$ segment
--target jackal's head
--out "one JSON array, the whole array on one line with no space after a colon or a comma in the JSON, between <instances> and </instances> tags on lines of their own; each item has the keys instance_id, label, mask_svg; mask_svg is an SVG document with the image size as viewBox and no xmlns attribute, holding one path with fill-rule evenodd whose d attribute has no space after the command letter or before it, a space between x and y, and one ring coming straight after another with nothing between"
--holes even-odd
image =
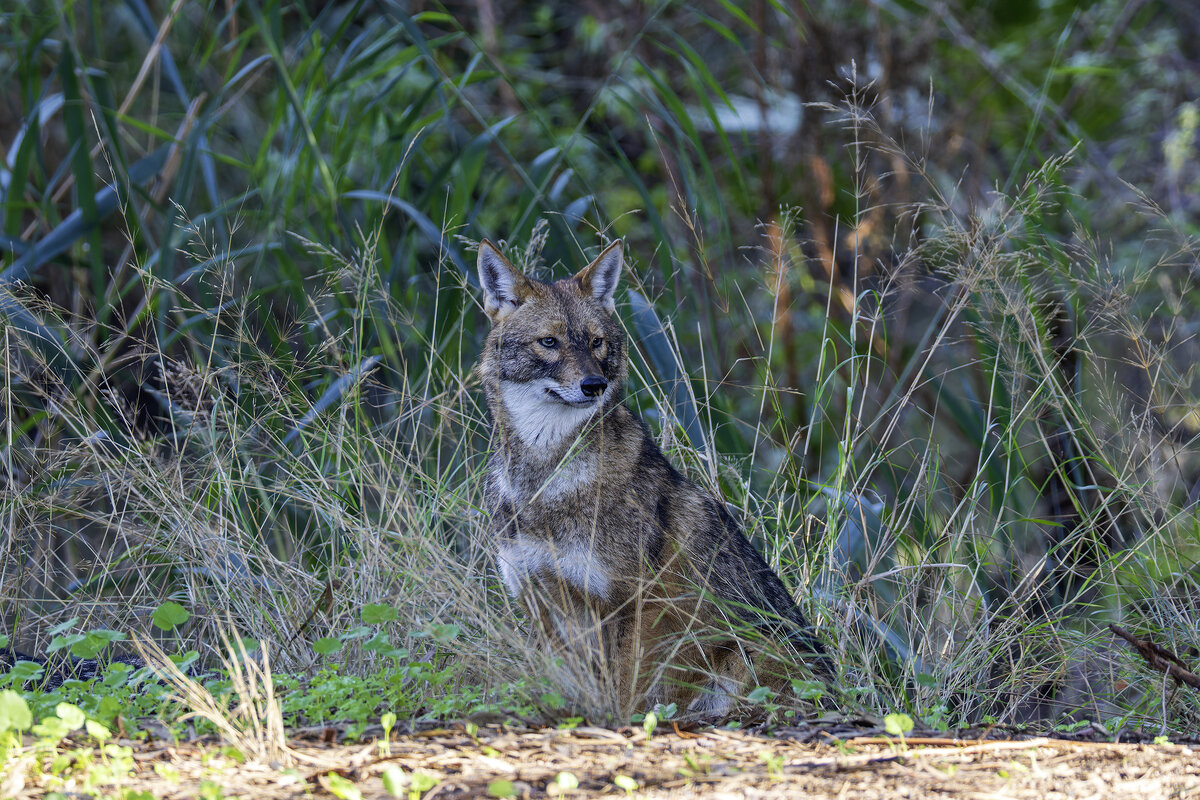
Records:
<instances>
[{"instance_id":1,"label":"jackal's head","mask_svg":"<svg viewBox=\"0 0 1200 800\"><path fill-rule=\"evenodd\" d=\"M627 372L626 343L623 330L614 317L614 295L623 265L621 242L610 244L593 262L573 276L549 284L523 275L490 242L484 239L478 250L478 268L485 310L493 323L479 367L493 416L528 447L553 450L571 439L587 421L618 403Z\"/></svg>"}]
</instances>

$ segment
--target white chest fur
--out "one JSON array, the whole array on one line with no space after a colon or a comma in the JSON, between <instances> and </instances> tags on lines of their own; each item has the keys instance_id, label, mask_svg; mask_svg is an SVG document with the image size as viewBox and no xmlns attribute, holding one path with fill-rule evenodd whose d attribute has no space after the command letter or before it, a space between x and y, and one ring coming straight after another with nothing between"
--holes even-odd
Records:
<instances>
[{"instance_id":1,"label":"white chest fur","mask_svg":"<svg viewBox=\"0 0 1200 800\"><path fill-rule=\"evenodd\" d=\"M574 437L602 405L598 403L582 408L573 407L554 400L547 395L547 389L557 385L554 381L543 379L522 383L500 382L500 396L509 420L516 433L527 447L555 450L569 437Z\"/></svg>"},{"instance_id":2,"label":"white chest fur","mask_svg":"<svg viewBox=\"0 0 1200 800\"><path fill-rule=\"evenodd\" d=\"M612 588L612 579L607 568L592 549L582 542L572 542L562 545L521 535L501 543L497 557L502 578L508 590L515 598L533 576L540 572L548 571L562 581L600 599L608 598Z\"/></svg>"}]
</instances>

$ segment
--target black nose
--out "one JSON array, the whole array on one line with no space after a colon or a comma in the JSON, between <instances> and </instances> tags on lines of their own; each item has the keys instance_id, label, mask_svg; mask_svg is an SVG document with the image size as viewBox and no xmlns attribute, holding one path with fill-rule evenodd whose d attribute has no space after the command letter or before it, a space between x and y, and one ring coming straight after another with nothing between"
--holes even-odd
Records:
<instances>
[{"instance_id":1,"label":"black nose","mask_svg":"<svg viewBox=\"0 0 1200 800\"><path fill-rule=\"evenodd\" d=\"M595 397L602 393L606 388L608 384L606 379L597 375L592 375L584 378L581 382L580 387L584 395L588 397Z\"/></svg>"}]
</instances>

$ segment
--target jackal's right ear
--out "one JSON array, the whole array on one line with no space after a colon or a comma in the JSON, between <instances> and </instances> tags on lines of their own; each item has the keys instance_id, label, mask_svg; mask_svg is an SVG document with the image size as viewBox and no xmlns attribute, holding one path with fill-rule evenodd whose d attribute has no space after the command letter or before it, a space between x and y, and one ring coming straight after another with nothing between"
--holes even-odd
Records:
<instances>
[{"instance_id":1,"label":"jackal's right ear","mask_svg":"<svg viewBox=\"0 0 1200 800\"><path fill-rule=\"evenodd\" d=\"M483 239L479 245L477 266L481 285L483 289L485 311L493 322L499 322L514 310L532 294L532 287L528 279L511 264L489 240Z\"/></svg>"}]
</instances>

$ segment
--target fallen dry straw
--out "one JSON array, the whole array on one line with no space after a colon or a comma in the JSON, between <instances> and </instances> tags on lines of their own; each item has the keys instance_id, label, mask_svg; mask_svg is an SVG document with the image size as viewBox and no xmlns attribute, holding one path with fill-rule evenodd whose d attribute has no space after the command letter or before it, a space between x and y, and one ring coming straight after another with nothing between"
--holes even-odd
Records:
<instances>
[{"instance_id":1,"label":"fallen dry straw","mask_svg":"<svg viewBox=\"0 0 1200 800\"><path fill-rule=\"evenodd\" d=\"M495 781L507 782L519 798L560 795L558 775L568 772L579 784L565 796L624 796L622 787L636 784L635 795L644 798L737 797L762 798L809 797L813 798L980 797L1031 798L1105 797L1109 798L1200 797L1200 762L1187 746L1095 743L1048 739L947 742L939 746L904 746L881 738L851 737L835 742L807 742L725 730L653 733L586 727L571 730L514 728L498 725L475 728L460 726L417 732L393 738L386 756L377 743L347 745L292 739L290 746L307 768L287 770L261 763L240 763L212 743L137 745L134 776L124 787L151 791L158 798L192 798L201 779L219 783L225 795L301 799L336 778L353 782L364 797L387 797L380 779L386 769L399 765L407 781L418 773L434 787L424 797L486 797ZM820 728L793 729L806 737L823 738ZM179 778L169 783L163 780L167 765Z\"/></svg>"}]
</instances>

